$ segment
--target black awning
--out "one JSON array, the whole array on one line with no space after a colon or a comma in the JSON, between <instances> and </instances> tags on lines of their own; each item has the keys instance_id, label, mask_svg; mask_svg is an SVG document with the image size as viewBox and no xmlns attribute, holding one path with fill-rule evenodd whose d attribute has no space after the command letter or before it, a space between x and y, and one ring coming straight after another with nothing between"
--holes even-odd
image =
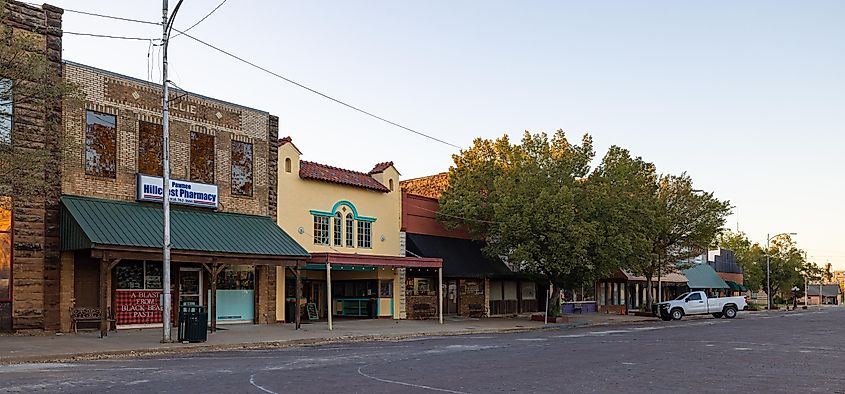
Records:
<instances>
[{"instance_id":1,"label":"black awning","mask_svg":"<svg viewBox=\"0 0 845 394\"><path fill-rule=\"evenodd\" d=\"M407 250L412 254L420 257L439 258L443 260L443 273L444 277L461 278L513 278L518 275L510 270L503 262L489 258L482 253L483 243L471 240L409 233L406 237Z\"/></svg>"}]
</instances>

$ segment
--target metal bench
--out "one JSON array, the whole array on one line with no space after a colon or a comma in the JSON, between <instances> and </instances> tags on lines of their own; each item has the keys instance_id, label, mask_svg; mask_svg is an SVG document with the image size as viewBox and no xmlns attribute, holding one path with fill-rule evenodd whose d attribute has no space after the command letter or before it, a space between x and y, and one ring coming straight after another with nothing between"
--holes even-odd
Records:
<instances>
[{"instance_id":1,"label":"metal bench","mask_svg":"<svg viewBox=\"0 0 845 394\"><path fill-rule=\"evenodd\" d=\"M96 307L75 307L71 309L71 314L73 329L76 334L78 331L78 323L96 323L101 324L102 317L100 308ZM108 322L110 326L116 321L109 312Z\"/></svg>"}]
</instances>

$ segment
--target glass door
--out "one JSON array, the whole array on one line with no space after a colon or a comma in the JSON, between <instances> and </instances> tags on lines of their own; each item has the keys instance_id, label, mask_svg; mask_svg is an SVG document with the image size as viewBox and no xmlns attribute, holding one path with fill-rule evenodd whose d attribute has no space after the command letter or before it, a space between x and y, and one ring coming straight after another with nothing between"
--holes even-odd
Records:
<instances>
[{"instance_id":1,"label":"glass door","mask_svg":"<svg viewBox=\"0 0 845 394\"><path fill-rule=\"evenodd\" d=\"M179 305L202 305L202 273L200 268L191 268L183 267L180 269L179 284Z\"/></svg>"}]
</instances>

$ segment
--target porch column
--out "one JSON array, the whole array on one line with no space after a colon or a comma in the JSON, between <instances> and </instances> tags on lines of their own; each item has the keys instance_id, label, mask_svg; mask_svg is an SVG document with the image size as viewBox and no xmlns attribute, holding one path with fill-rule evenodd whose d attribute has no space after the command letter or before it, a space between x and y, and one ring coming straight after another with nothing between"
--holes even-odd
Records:
<instances>
[{"instance_id":1,"label":"porch column","mask_svg":"<svg viewBox=\"0 0 845 394\"><path fill-rule=\"evenodd\" d=\"M225 266L214 263L212 266L211 277L211 284L210 288L211 296L211 306L210 310L211 316L211 331L216 333L217 320L216 316L217 314L217 299L216 294L217 286L216 284L220 271L221 273Z\"/></svg>"},{"instance_id":2,"label":"porch column","mask_svg":"<svg viewBox=\"0 0 845 394\"><path fill-rule=\"evenodd\" d=\"M108 296L110 292L109 269L109 261L105 259L100 259L100 297L99 302L101 319L100 322L100 338L105 338L108 334L108 326L109 322L108 317Z\"/></svg>"},{"instance_id":3,"label":"porch column","mask_svg":"<svg viewBox=\"0 0 845 394\"><path fill-rule=\"evenodd\" d=\"M300 329L301 324L301 320L300 301L302 297L302 288L301 271L299 267L296 267L294 271L295 279L295 304L294 308L295 320L295 328L296 330Z\"/></svg>"},{"instance_id":4,"label":"porch column","mask_svg":"<svg viewBox=\"0 0 845 394\"><path fill-rule=\"evenodd\" d=\"M439 323L443 325L443 270L442 265L438 270L438 290L439 306L438 310L439 318Z\"/></svg>"},{"instance_id":5,"label":"porch column","mask_svg":"<svg viewBox=\"0 0 845 394\"><path fill-rule=\"evenodd\" d=\"M332 319L332 291L331 282L332 284L331 277L331 265L327 257L326 265L327 287L327 316L328 326L329 330L333 330Z\"/></svg>"}]
</instances>

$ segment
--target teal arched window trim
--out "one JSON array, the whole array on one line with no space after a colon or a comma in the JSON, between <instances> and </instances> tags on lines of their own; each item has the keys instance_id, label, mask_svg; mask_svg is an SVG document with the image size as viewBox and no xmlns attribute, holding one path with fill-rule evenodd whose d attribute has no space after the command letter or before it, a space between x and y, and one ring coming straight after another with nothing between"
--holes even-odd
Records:
<instances>
[{"instance_id":1,"label":"teal arched window trim","mask_svg":"<svg viewBox=\"0 0 845 394\"><path fill-rule=\"evenodd\" d=\"M330 211L326 211L310 210L310 214L317 216L323 216L334 217L335 212L342 206L348 206L352 212L354 220L357 220L367 222L375 222L377 219L373 217L360 216L355 206L350 202L346 200L341 200L334 204Z\"/></svg>"}]
</instances>

